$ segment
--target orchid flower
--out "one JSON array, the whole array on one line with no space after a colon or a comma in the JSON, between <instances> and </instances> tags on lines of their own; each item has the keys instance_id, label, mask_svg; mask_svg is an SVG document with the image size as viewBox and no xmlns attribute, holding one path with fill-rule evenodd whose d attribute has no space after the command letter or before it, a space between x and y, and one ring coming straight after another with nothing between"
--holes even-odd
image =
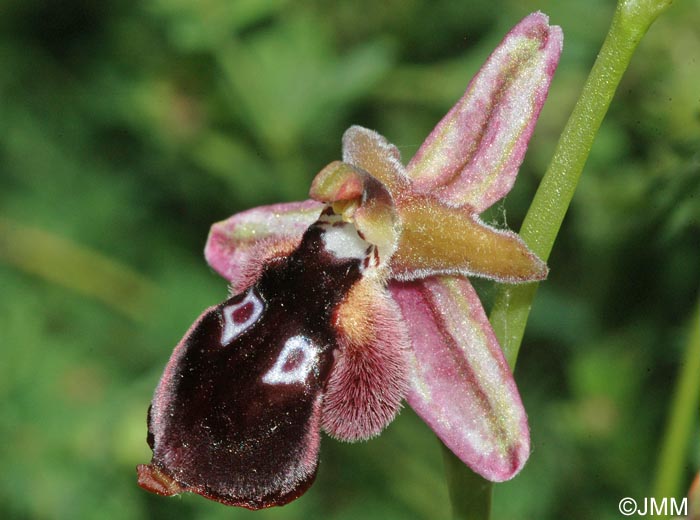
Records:
<instances>
[{"instance_id":1,"label":"orchid flower","mask_svg":"<svg viewBox=\"0 0 700 520\"><path fill-rule=\"evenodd\" d=\"M231 298L205 311L177 345L156 390L148 418L152 463L138 466L139 485L163 496L188 491L231 505L254 509L285 504L307 491L316 473L321 430L342 441L366 440L378 434L394 419L404 399L458 457L487 480L502 481L514 477L528 458L530 447L527 419L515 382L468 275L509 283L543 280L548 270L515 233L487 226L477 216L511 190L558 61L562 44L561 29L549 26L547 16L535 12L512 29L469 85L465 94L440 122L405 168L397 148L376 132L354 125L343 136L342 160L327 165L313 180L308 201L253 208L213 225L205 250L207 262L231 284Z\"/></svg>"}]
</instances>

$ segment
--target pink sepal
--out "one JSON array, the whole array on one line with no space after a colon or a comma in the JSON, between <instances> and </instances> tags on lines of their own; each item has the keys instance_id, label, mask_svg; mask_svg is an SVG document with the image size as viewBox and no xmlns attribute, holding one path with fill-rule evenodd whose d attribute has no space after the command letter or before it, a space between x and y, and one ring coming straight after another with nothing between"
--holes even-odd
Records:
<instances>
[{"instance_id":1,"label":"pink sepal","mask_svg":"<svg viewBox=\"0 0 700 520\"><path fill-rule=\"evenodd\" d=\"M415 191L432 193L445 203L454 206L468 205L480 213L504 196L511 189L545 99L562 50L563 36L560 27L548 25L548 16L537 12L526 17L510 31L469 84L464 95L434 129L407 166L407 174L412 179Z\"/></svg>"},{"instance_id":2,"label":"pink sepal","mask_svg":"<svg viewBox=\"0 0 700 520\"><path fill-rule=\"evenodd\" d=\"M412 374L407 401L437 435L462 461L487 479L498 482L510 479L518 473L530 454L530 441L527 417L512 375L476 293L467 280L453 277L431 277L421 281L407 282L391 282L389 287L408 327L413 349L410 359Z\"/></svg>"},{"instance_id":3,"label":"pink sepal","mask_svg":"<svg viewBox=\"0 0 700 520\"><path fill-rule=\"evenodd\" d=\"M258 207L236 214L225 220L214 224L211 228L205 248L205 258L211 267L231 283L232 292L237 293L245 289L255 281L265 263L274 258L288 255L298 246L304 233L309 226L318 219L324 204L311 200L279 204Z\"/></svg>"}]
</instances>

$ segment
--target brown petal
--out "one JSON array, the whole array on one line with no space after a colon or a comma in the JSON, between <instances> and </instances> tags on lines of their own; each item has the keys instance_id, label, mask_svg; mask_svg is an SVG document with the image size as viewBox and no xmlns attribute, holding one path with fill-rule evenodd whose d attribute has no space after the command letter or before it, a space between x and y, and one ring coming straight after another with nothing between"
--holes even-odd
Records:
<instances>
[{"instance_id":1,"label":"brown petal","mask_svg":"<svg viewBox=\"0 0 700 520\"><path fill-rule=\"evenodd\" d=\"M398 149L380 134L371 130L355 125L348 129L343 136L343 161L363 169L384 184L393 195L399 190L408 186L408 182Z\"/></svg>"},{"instance_id":2,"label":"brown petal","mask_svg":"<svg viewBox=\"0 0 700 520\"><path fill-rule=\"evenodd\" d=\"M393 277L403 280L421 278L434 274L455 274L479 276L499 281L512 283L545 279L548 271L544 262L531 252L518 235L510 231L495 229L481 222L475 213L471 213L467 208L450 208L430 196L415 196L402 202L398 208L403 228L397 251L392 258L391 265Z\"/></svg>"}]
</instances>

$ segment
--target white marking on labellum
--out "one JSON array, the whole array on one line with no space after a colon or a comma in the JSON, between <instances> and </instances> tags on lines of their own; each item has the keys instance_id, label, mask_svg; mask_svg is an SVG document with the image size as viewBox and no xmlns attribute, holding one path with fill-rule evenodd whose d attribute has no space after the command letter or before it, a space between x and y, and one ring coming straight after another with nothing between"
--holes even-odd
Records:
<instances>
[{"instance_id":1,"label":"white marking on labellum","mask_svg":"<svg viewBox=\"0 0 700 520\"><path fill-rule=\"evenodd\" d=\"M358 234L354 226L350 224L342 224L330 226L325 228L322 236L325 249L338 258L355 258L361 260L365 258L370 244L361 238Z\"/></svg>"},{"instance_id":2,"label":"white marking on labellum","mask_svg":"<svg viewBox=\"0 0 700 520\"><path fill-rule=\"evenodd\" d=\"M227 345L245 331L257 321L261 315L264 307L262 300L254 293L253 289L249 289L244 298L239 302L228 306L222 309L222 314L224 318L224 328L222 332L221 339L222 347Z\"/></svg>"},{"instance_id":3,"label":"white marking on labellum","mask_svg":"<svg viewBox=\"0 0 700 520\"><path fill-rule=\"evenodd\" d=\"M263 376L262 381L268 384L283 384L304 383L310 372L317 369L318 355L319 355L318 348L311 340L301 335L289 337L285 343L283 348L271 369Z\"/></svg>"}]
</instances>

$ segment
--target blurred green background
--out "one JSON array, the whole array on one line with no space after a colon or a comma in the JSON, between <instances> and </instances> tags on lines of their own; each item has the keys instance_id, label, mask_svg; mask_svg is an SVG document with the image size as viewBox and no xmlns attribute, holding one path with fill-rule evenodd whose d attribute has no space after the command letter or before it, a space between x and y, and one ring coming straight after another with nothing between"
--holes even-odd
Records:
<instances>
[{"instance_id":1,"label":"blurred green background","mask_svg":"<svg viewBox=\"0 0 700 520\"><path fill-rule=\"evenodd\" d=\"M65 1L3 0L0 9L0 518L123 518L249 518L254 514L190 496L169 499L150 495L136 486L135 464L150 461L144 418L154 387L175 343L203 308L224 299L228 288L205 264L201 254L210 224L256 204L304 199L313 174L340 155L340 136L353 123L376 129L398 145L407 160L509 28L531 11L542 10L565 31L565 49L551 92L514 190L486 219L517 229L606 31L614 8L613 0L347 1L233 0ZM533 454L518 478L495 488L495 519L616 519L619 498L648 496L656 467L660 441L700 282L700 2L679 0L643 40L601 130L551 260L551 277L540 289L516 372L532 428ZM407 519L450 516L439 441L408 408L379 439L353 446L324 438L317 482L305 496L288 506L258 513L257 518ZM700 467L697 417L683 486ZM489 283L477 284L487 304L495 291Z\"/></svg>"}]
</instances>

